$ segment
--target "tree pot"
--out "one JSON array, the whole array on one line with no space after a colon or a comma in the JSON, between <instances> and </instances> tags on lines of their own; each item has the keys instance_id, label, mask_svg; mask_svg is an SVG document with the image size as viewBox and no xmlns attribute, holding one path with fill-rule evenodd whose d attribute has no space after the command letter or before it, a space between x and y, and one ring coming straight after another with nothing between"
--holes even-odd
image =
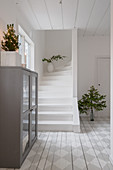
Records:
<instances>
[{"instance_id":1,"label":"tree pot","mask_svg":"<svg viewBox=\"0 0 113 170\"><path fill-rule=\"evenodd\" d=\"M1 64L0 65L3 66L21 66L21 55L15 51L1 51Z\"/></svg>"},{"instance_id":2,"label":"tree pot","mask_svg":"<svg viewBox=\"0 0 113 170\"><path fill-rule=\"evenodd\" d=\"M47 70L49 73L54 71L54 67L53 63L48 63L47 68Z\"/></svg>"}]
</instances>

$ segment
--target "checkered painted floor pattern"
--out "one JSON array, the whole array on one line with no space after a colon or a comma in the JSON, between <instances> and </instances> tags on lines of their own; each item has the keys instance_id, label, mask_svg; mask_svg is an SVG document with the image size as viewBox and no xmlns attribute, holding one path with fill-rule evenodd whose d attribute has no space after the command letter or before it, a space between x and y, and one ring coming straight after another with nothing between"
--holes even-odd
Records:
<instances>
[{"instance_id":1,"label":"checkered painted floor pattern","mask_svg":"<svg viewBox=\"0 0 113 170\"><path fill-rule=\"evenodd\" d=\"M85 118L81 120L81 133L65 132L39 132L37 141L34 145L27 158L23 164L20 170L102 170L100 169L107 170L113 170L113 166L111 164L109 159L110 145L110 124L108 119L97 119L93 122L87 121L89 120Z\"/></svg>"}]
</instances>

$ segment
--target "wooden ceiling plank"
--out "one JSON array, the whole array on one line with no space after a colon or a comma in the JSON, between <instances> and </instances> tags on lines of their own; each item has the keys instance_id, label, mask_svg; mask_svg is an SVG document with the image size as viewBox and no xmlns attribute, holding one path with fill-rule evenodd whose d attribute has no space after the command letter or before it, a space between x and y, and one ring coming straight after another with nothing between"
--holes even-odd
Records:
<instances>
[{"instance_id":1,"label":"wooden ceiling plank","mask_svg":"<svg viewBox=\"0 0 113 170\"><path fill-rule=\"evenodd\" d=\"M87 26L87 28L85 32L85 35L94 35L94 32L98 26L102 18L103 17L106 10L106 7L107 9L110 2L110 0L96 0L95 6L94 6L91 17L90 16L90 20Z\"/></svg>"},{"instance_id":2,"label":"wooden ceiling plank","mask_svg":"<svg viewBox=\"0 0 113 170\"><path fill-rule=\"evenodd\" d=\"M48 11L50 15L51 22L53 27L53 29L62 29L62 20L61 7L60 0L46 0L46 4L48 9Z\"/></svg>"}]
</instances>

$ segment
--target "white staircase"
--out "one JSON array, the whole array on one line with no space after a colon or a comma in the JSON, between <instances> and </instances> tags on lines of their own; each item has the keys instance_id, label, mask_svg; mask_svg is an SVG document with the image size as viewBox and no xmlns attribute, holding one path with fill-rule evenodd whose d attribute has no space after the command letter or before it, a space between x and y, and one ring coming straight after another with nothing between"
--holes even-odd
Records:
<instances>
[{"instance_id":1,"label":"white staircase","mask_svg":"<svg viewBox=\"0 0 113 170\"><path fill-rule=\"evenodd\" d=\"M49 131L47 130L56 131L72 131L73 129L73 120L72 93L72 69L71 64L68 64L68 65L60 69L56 69L56 71L51 73L46 73L42 79L41 83L40 81L38 96L39 100L39 114L38 119L39 117L38 126L39 130L43 131L44 130Z\"/></svg>"}]
</instances>

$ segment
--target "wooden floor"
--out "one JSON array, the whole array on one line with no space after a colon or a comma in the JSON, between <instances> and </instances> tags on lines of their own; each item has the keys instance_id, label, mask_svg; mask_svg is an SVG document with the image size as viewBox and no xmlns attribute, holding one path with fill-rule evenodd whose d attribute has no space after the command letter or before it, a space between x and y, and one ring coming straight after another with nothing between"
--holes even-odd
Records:
<instances>
[{"instance_id":1,"label":"wooden floor","mask_svg":"<svg viewBox=\"0 0 113 170\"><path fill-rule=\"evenodd\" d=\"M109 159L110 145L110 127L109 120L107 119L101 120L103 119L98 119L93 122L91 122L86 119L82 119L81 122L81 133L63 132L40 132L38 135L38 140L37 140L27 158L23 164L21 168L21 170L97 170L101 169L106 170L113 170L113 166L111 164Z\"/></svg>"}]
</instances>

